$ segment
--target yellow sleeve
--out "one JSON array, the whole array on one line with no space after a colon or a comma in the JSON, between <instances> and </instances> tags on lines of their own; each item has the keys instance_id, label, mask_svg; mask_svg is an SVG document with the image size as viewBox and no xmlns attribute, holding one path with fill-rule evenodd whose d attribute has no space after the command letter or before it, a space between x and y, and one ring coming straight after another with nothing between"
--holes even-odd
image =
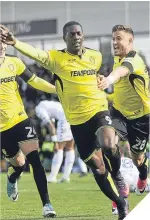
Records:
<instances>
[{"instance_id":1,"label":"yellow sleeve","mask_svg":"<svg viewBox=\"0 0 150 220\"><path fill-rule=\"evenodd\" d=\"M35 74L26 82L34 88L42 91L48 93L52 93L56 94L56 90L54 85L51 84L45 80L42 80L44 79L37 77Z\"/></svg>"},{"instance_id":2,"label":"yellow sleeve","mask_svg":"<svg viewBox=\"0 0 150 220\"><path fill-rule=\"evenodd\" d=\"M24 63L18 58L15 59L16 67L16 74L19 75L20 75L25 71L26 67Z\"/></svg>"},{"instance_id":3,"label":"yellow sleeve","mask_svg":"<svg viewBox=\"0 0 150 220\"><path fill-rule=\"evenodd\" d=\"M110 94L106 93L107 100L110 102L113 102L114 97L114 93Z\"/></svg>"},{"instance_id":4,"label":"yellow sleeve","mask_svg":"<svg viewBox=\"0 0 150 220\"><path fill-rule=\"evenodd\" d=\"M18 40L17 40L15 45L14 46L17 50L26 56L27 56L32 59L38 62L43 66L44 66L46 69L49 63L49 56L48 52L45 51L40 49L37 49L30 45L26 43L22 42Z\"/></svg>"}]
</instances>

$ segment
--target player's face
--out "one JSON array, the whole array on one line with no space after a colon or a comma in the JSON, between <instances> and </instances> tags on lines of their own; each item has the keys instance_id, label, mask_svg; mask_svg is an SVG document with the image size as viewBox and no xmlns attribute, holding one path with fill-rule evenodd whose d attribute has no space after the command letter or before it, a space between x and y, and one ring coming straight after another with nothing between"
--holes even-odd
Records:
<instances>
[{"instance_id":1,"label":"player's face","mask_svg":"<svg viewBox=\"0 0 150 220\"><path fill-rule=\"evenodd\" d=\"M1 42L0 43L0 57L4 57L7 49L7 45Z\"/></svg>"},{"instance_id":2,"label":"player's face","mask_svg":"<svg viewBox=\"0 0 150 220\"><path fill-rule=\"evenodd\" d=\"M68 52L75 54L79 54L77 53L81 52L82 48L83 40L83 33L82 29L80 25L73 25L68 27L67 26L67 31L65 37L64 35L64 39L66 43Z\"/></svg>"},{"instance_id":3,"label":"player's face","mask_svg":"<svg viewBox=\"0 0 150 220\"><path fill-rule=\"evenodd\" d=\"M112 37L113 44L114 54L116 56L123 57L127 55L131 47L133 42L133 38L131 34L129 33L124 32L126 31L115 31L117 32L113 32Z\"/></svg>"}]
</instances>

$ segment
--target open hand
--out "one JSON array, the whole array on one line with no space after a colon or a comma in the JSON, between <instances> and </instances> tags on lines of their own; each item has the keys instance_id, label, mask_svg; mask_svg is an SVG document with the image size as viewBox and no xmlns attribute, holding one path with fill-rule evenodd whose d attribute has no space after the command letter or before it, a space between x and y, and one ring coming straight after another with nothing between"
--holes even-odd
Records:
<instances>
[{"instance_id":1,"label":"open hand","mask_svg":"<svg viewBox=\"0 0 150 220\"><path fill-rule=\"evenodd\" d=\"M110 84L107 78L108 77L101 76L103 75L98 75L97 78L97 85L99 89L104 90L110 86Z\"/></svg>"},{"instance_id":2,"label":"open hand","mask_svg":"<svg viewBox=\"0 0 150 220\"><path fill-rule=\"evenodd\" d=\"M11 46L15 45L16 41L15 37L13 35L6 26L5 26L1 24L0 25L0 40L3 44L4 43L8 45L13 45Z\"/></svg>"}]
</instances>

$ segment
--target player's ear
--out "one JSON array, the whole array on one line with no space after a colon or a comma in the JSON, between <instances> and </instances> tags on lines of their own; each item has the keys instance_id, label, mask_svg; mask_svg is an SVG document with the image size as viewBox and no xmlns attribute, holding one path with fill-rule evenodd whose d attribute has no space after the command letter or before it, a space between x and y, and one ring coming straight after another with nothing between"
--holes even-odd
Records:
<instances>
[{"instance_id":1,"label":"player's ear","mask_svg":"<svg viewBox=\"0 0 150 220\"><path fill-rule=\"evenodd\" d=\"M133 43L133 37L130 37L129 39L129 43Z\"/></svg>"},{"instance_id":2,"label":"player's ear","mask_svg":"<svg viewBox=\"0 0 150 220\"><path fill-rule=\"evenodd\" d=\"M63 39L66 43L66 35L63 35Z\"/></svg>"}]
</instances>

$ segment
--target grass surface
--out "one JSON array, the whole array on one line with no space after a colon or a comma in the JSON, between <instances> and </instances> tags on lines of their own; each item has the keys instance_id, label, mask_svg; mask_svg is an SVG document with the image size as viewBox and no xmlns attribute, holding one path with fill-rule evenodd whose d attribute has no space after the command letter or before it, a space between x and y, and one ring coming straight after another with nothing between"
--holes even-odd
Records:
<instances>
[{"instance_id":1,"label":"grass surface","mask_svg":"<svg viewBox=\"0 0 150 220\"><path fill-rule=\"evenodd\" d=\"M52 184L48 184L52 204L57 214L57 219L64 220L117 220L117 217L111 214L111 203L103 194L99 189L90 173L87 177L79 178L77 174L72 174L70 183ZM42 208L40 200L32 175L26 172L22 177L19 182L19 198L17 202L12 202L7 198L6 189L6 174L1 174L1 220L16 220L18 219L23 220L28 220L32 219L39 220L43 219L42 214ZM131 194L129 198L130 204L130 210L132 210L141 199L143 199L146 194L143 196L136 196L135 194Z\"/></svg>"}]
</instances>

